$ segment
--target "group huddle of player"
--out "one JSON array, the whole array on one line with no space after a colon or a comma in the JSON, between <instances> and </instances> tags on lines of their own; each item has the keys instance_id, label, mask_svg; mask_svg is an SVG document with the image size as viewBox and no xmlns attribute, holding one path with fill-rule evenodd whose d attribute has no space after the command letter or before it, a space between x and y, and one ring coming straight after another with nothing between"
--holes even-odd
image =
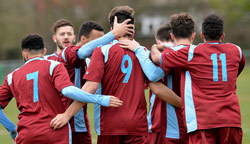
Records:
<instances>
[{"instance_id":1,"label":"group huddle of player","mask_svg":"<svg viewBox=\"0 0 250 144\"><path fill-rule=\"evenodd\" d=\"M56 21L52 28L54 33L53 40L58 48L52 55L46 55L46 50L42 37L36 34L30 34L23 38L21 46L25 64L8 75L0 89L0 110L6 107L14 96L20 113L18 116L17 137L15 131L15 126L9 122L1 111L1 120L11 134L16 143L28 144L33 143L55 143L92 144L90 128L87 115L87 103L94 103L94 116L95 130L98 135L97 144L104 144L197 144L238 144L242 143L241 117L239 103L236 93L236 79L243 69L245 64L245 59L240 47L230 43L221 43L225 35L223 31L223 21L218 15L209 15L203 20L201 36L204 43L196 45L191 44L195 37L195 23L191 15L184 13L171 15L170 24L161 25L156 34L156 43L149 50L132 39L135 33L134 26L134 9L128 6L118 6L111 10L108 18L111 31L105 34L101 25L93 21L84 22L79 31L76 44L75 43L76 38L73 25L70 21L63 19ZM145 84L150 88L150 108L147 115L147 106L145 98Z\"/></svg>"}]
</instances>

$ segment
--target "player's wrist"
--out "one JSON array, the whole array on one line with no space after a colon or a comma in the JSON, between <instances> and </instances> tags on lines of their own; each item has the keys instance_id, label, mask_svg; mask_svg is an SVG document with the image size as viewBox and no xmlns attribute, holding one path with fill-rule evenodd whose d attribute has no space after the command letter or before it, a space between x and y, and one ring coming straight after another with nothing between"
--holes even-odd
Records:
<instances>
[{"instance_id":1,"label":"player's wrist","mask_svg":"<svg viewBox=\"0 0 250 144\"><path fill-rule=\"evenodd\" d=\"M15 130L13 131L9 131L9 132L11 139L15 139L17 135L17 131Z\"/></svg>"},{"instance_id":2,"label":"player's wrist","mask_svg":"<svg viewBox=\"0 0 250 144\"><path fill-rule=\"evenodd\" d=\"M135 53L139 51L139 49L144 49L144 47L140 45L138 46L133 50Z\"/></svg>"},{"instance_id":3,"label":"player's wrist","mask_svg":"<svg viewBox=\"0 0 250 144\"><path fill-rule=\"evenodd\" d=\"M114 38L119 38L119 33L116 29L112 29L114 30L111 30L112 35L113 33Z\"/></svg>"},{"instance_id":4,"label":"player's wrist","mask_svg":"<svg viewBox=\"0 0 250 144\"><path fill-rule=\"evenodd\" d=\"M109 96L99 96L98 104L102 105L103 106L108 107L110 102L111 97Z\"/></svg>"}]
</instances>

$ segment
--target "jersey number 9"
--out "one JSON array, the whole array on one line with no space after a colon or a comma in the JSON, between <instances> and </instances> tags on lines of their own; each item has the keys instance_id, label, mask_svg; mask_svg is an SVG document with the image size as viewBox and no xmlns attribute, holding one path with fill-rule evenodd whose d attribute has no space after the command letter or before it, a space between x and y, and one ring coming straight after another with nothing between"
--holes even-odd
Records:
<instances>
[{"instance_id":1,"label":"jersey number 9","mask_svg":"<svg viewBox=\"0 0 250 144\"><path fill-rule=\"evenodd\" d=\"M129 55L124 55L122 60L121 69L122 73L126 74L124 79L123 82L124 83L128 83L128 81L130 77L132 70L132 61ZM127 67L125 67L125 64L127 60Z\"/></svg>"}]
</instances>

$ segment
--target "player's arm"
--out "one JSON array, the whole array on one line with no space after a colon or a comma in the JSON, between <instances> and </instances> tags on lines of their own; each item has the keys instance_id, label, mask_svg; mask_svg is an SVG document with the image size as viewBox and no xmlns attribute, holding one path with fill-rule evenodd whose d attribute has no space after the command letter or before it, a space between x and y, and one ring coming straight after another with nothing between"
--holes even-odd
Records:
<instances>
[{"instance_id":1,"label":"player's arm","mask_svg":"<svg viewBox=\"0 0 250 144\"><path fill-rule=\"evenodd\" d=\"M130 21L132 20L128 19L126 20L122 23L117 23L117 17L115 17L114 22L114 26L112 30L108 33L101 37L88 43L84 45L77 51L77 55L79 59L84 59L90 56L95 48L101 45L105 45L111 42L116 38L123 36L123 35L128 34L132 35L134 32L134 25L132 24L126 24ZM130 28L132 27L133 29Z\"/></svg>"},{"instance_id":2,"label":"player's arm","mask_svg":"<svg viewBox=\"0 0 250 144\"><path fill-rule=\"evenodd\" d=\"M243 53L242 54L240 64L239 63L238 76L240 75L240 74L243 70L245 66L245 57Z\"/></svg>"},{"instance_id":3,"label":"player's arm","mask_svg":"<svg viewBox=\"0 0 250 144\"><path fill-rule=\"evenodd\" d=\"M99 83L97 82L87 81L85 84L79 92L79 94L81 93L80 91L85 91L83 92L88 93L88 101L95 101L99 104L101 104L104 106L114 107L118 107L122 105L122 101L121 101L117 98L113 96L101 96L96 97L96 95L93 95L96 91L98 89ZM78 101L75 100L63 114L59 114L53 119L52 120L50 124L54 129L58 129L67 124L71 117L73 117L85 104L85 103ZM72 96L75 97L77 96ZM66 94L65 96L67 96ZM86 98L85 99L86 101Z\"/></svg>"},{"instance_id":4,"label":"player's arm","mask_svg":"<svg viewBox=\"0 0 250 144\"><path fill-rule=\"evenodd\" d=\"M191 47L186 47L181 49L177 51L171 52L169 52L164 50L161 54L157 47L157 45L153 45L151 49L151 57L154 63L159 64L167 68L187 68L189 59L190 58L191 61L193 55L189 57L189 53L189 51ZM194 50L194 47L191 48Z\"/></svg>"},{"instance_id":5,"label":"player's arm","mask_svg":"<svg viewBox=\"0 0 250 144\"><path fill-rule=\"evenodd\" d=\"M181 98L178 96L171 90L161 82L150 82L149 85L150 88L154 94L164 101L177 107L181 107Z\"/></svg>"},{"instance_id":6,"label":"player's arm","mask_svg":"<svg viewBox=\"0 0 250 144\"><path fill-rule=\"evenodd\" d=\"M0 106L0 122L5 128L9 133L12 140L14 140L16 138L17 134L16 127L14 123L9 120L2 110L1 105Z\"/></svg>"},{"instance_id":7,"label":"player's arm","mask_svg":"<svg viewBox=\"0 0 250 144\"><path fill-rule=\"evenodd\" d=\"M15 138L17 134L16 130L16 126L5 116L2 110L3 109L6 107L13 97L12 92L11 94L10 86L12 82L12 73L8 75L1 86L0 87L0 123L6 128L10 135L12 140L14 141Z\"/></svg>"},{"instance_id":8,"label":"player's arm","mask_svg":"<svg viewBox=\"0 0 250 144\"><path fill-rule=\"evenodd\" d=\"M100 105L108 107L109 106L110 96L101 95L91 94L78 88L74 86L69 86L67 87L63 89L62 89L61 93L65 96L77 101L85 103L91 103L100 104Z\"/></svg>"},{"instance_id":9,"label":"player's arm","mask_svg":"<svg viewBox=\"0 0 250 144\"><path fill-rule=\"evenodd\" d=\"M139 43L134 40L122 40L124 41L119 41L121 47L124 48L128 49L134 52L137 58L138 59L144 73L150 81L155 82L159 81L161 79L165 76L164 71L160 68L162 67L157 66L153 63L149 57L150 53L145 47L142 46L141 47Z\"/></svg>"}]
</instances>

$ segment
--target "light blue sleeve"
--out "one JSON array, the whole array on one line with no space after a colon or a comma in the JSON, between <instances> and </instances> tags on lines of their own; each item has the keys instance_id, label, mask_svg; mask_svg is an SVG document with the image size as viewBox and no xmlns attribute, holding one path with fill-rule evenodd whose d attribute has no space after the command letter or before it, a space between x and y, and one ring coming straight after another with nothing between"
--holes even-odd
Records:
<instances>
[{"instance_id":1,"label":"light blue sleeve","mask_svg":"<svg viewBox=\"0 0 250 144\"><path fill-rule=\"evenodd\" d=\"M109 105L110 100L110 96L102 95L91 94L84 91L76 87L72 86L68 86L68 87L63 88L61 92L62 92L63 95L72 99L78 101L86 103L91 103L100 104L100 105L108 107Z\"/></svg>"},{"instance_id":2,"label":"light blue sleeve","mask_svg":"<svg viewBox=\"0 0 250 144\"><path fill-rule=\"evenodd\" d=\"M82 46L81 47L77 52L77 55L79 59L84 59L90 56L91 56L91 55L95 48L101 45L105 45L108 44L114 40L115 38L112 32L110 32L101 37L90 42L89 42L86 44Z\"/></svg>"},{"instance_id":3,"label":"light blue sleeve","mask_svg":"<svg viewBox=\"0 0 250 144\"><path fill-rule=\"evenodd\" d=\"M142 68L144 73L150 81L155 82L156 82L163 78L164 76L165 78L165 74L161 67L155 65L149 57L150 52L145 48L141 46L137 47L134 51L136 56L139 61L140 64Z\"/></svg>"},{"instance_id":4,"label":"light blue sleeve","mask_svg":"<svg viewBox=\"0 0 250 144\"><path fill-rule=\"evenodd\" d=\"M159 57L160 64L163 64L162 57L162 52Z\"/></svg>"},{"instance_id":5,"label":"light blue sleeve","mask_svg":"<svg viewBox=\"0 0 250 144\"><path fill-rule=\"evenodd\" d=\"M0 123L6 128L10 135L11 139L14 139L17 135L16 127L15 124L12 123L6 116L3 112L1 108L1 105L0 107Z\"/></svg>"}]
</instances>

